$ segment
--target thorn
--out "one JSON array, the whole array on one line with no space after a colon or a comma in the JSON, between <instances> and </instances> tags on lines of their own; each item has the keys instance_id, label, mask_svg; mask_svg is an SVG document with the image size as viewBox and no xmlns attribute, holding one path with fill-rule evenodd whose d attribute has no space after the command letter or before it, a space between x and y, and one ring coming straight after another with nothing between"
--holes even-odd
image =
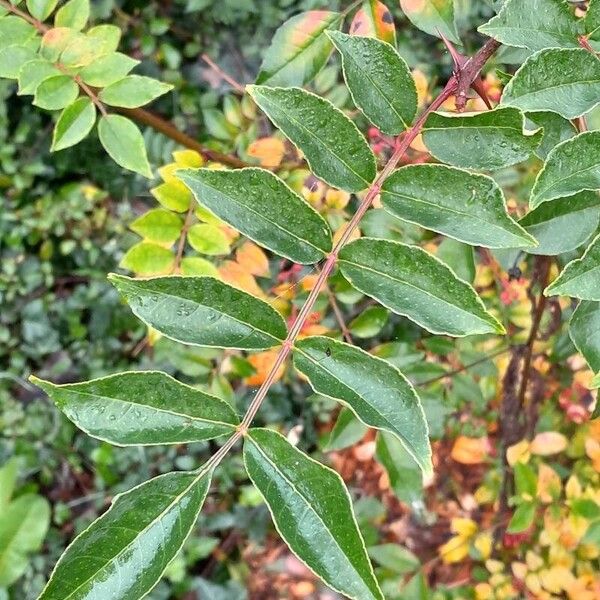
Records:
<instances>
[{"instance_id":1,"label":"thorn","mask_svg":"<svg viewBox=\"0 0 600 600\"><path fill-rule=\"evenodd\" d=\"M479 96L490 110L493 108L486 91L481 80L477 79L472 83L471 87Z\"/></svg>"},{"instance_id":2,"label":"thorn","mask_svg":"<svg viewBox=\"0 0 600 600\"><path fill-rule=\"evenodd\" d=\"M463 55L459 53L452 42L446 38L442 32L437 28L435 29L442 40L450 54L453 60L455 73L458 73L464 66L468 59Z\"/></svg>"}]
</instances>

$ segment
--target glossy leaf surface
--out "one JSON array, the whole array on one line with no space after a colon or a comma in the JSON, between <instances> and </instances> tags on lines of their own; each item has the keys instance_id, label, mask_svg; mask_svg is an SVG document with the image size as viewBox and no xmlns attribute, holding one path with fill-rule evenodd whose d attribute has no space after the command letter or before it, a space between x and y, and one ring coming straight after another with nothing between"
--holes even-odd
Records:
<instances>
[{"instance_id":1,"label":"glossy leaf surface","mask_svg":"<svg viewBox=\"0 0 600 600\"><path fill-rule=\"evenodd\" d=\"M148 178L152 178L152 172L147 157L143 137L137 126L129 119L120 115L108 114L99 120L98 133L102 145L112 159L123 168L139 173Z\"/></svg>"},{"instance_id":2,"label":"glossy leaf surface","mask_svg":"<svg viewBox=\"0 0 600 600\"><path fill-rule=\"evenodd\" d=\"M124 54L116 52L111 53L100 57L90 64L81 70L80 75L85 83L93 86L100 87L109 86L122 79L140 62Z\"/></svg>"},{"instance_id":3,"label":"glossy leaf surface","mask_svg":"<svg viewBox=\"0 0 600 600\"><path fill-rule=\"evenodd\" d=\"M581 353L592 370L596 373L600 372L600 302L582 301L574 312L569 325L569 334L579 353Z\"/></svg>"},{"instance_id":4,"label":"glossy leaf surface","mask_svg":"<svg viewBox=\"0 0 600 600\"><path fill-rule=\"evenodd\" d=\"M535 112L526 114L528 121L532 122L537 128L543 128L543 138L541 143L535 151L536 155L543 160L545 160L550 151L557 145L562 142L572 138L578 133L573 123L556 113L550 112Z\"/></svg>"},{"instance_id":5,"label":"glossy leaf surface","mask_svg":"<svg viewBox=\"0 0 600 600\"><path fill-rule=\"evenodd\" d=\"M144 105L165 94L171 90L173 86L149 77L134 75L129 75L113 83L101 90L99 97L101 101L109 105L118 107L133 108Z\"/></svg>"},{"instance_id":6,"label":"glossy leaf surface","mask_svg":"<svg viewBox=\"0 0 600 600\"><path fill-rule=\"evenodd\" d=\"M454 0L400 0L400 4L405 14L415 26L429 34L434 35L439 37L439 33L443 34L449 40L456 43L460 43L460 39L456 28L455 19L455 15Z\"/></svg>"},{"instance_id":7,"label":"glossy leaf surface","mask_svg":"<svg viewBox=\"0 0 600 600\"><path fill-rule=\"evenodd\" d=\"M379 0L366 0L362 5L353 18L349 31L354 36L364 36L376 38L384 41L396 47L396 33L393 16L385 4Z\"/></svg>"},{"instance_id":8,"label":"glossy leaf surface","mask_svg":"<svg viewBox=\"0 0 600 600\"><path fill-rule=\"evenodd\" d=\"M391 310L412 320L432 333L445 334L458 337L472 334L493 333L504 333L503 327L493 316L486 312L483 303L471 286L456 277L450 268L421 248L384 240L362 238L347 245L340 253L340 267L343 274L357 289L374 298Z\"/></svg>"},{"instance_id":9,"label":"glossy leaf surface","mask_svg":"<svg viewBox=\"0 0 600 600\"><path fill-rule=\"evenodd\" d=\"M519 110L512 108L498 108L494 110L480 113L433 113L427 120L423 134L423 140L428 149L438 160L457 167L494 170L513 165L529 158L535 152L542 139L542 130L533 133L524 131L524 116Z\"/></svg>"},{"instance_id":10,"label":"glossy leaf surface","mask_svg":"<svg viewBox=\"0 0 600 600\"><path fill-rule=\"evenodd\" d=\"M64 109L59 118L54 129L52 144L51 150L56 151L75 145L85 138L94 125L96 117L96 110L94 105L90 99L86 97L81 97Z\"/></svg>"},{"instance_id":11,"label":"glossy leaf surface","mask_svg":"<svg viewBox=\"0 0 600 600\"><path fill-rule=\"evenodd\" d=\"M582 133L556 146L549 154L543 168L538 175L530 199L530 204L533 209L544 202L573 195L584 190L600 190L600 131L591 131Z\"/></svg>"},{"instance_id":12,"label":"glossy leaf surface","mask_svg":"<svg viewBox=\"0 0 600 600\"><path fill-rule=\"evenodd\" d=\"M556 255L574 250L587 241L597 229L600 219L600 196L595 192L582 192L574 196L543 203L525 216L519 222L526 230L538 240L539 246L526 250L530 253L549 256Z\"/></svg>"},{"instance_id":13,"label":"glossy leaf surface","mask_svg":"<svg viewBox=\"0 0 600 600\"><path fill-rule=\"evenodd\" d=\"M137 280L111 273L109 279L126 298L136 316L168 337L186 344L202 346L253 350L269 348L279 344L286 336L286 325L279 313L268 304L246 293L211 277L166 277Z\"/></svg>"},{"instance_id":14,"label":"glossy leaf surface","mask_svg":"<svg viewBox=\"0 0 600 600\"><path fill-rule=\"evenodd\" d=\"M48 394L63 413L81 429L93 437L121 446L189 443L211 439L233 432L238 422L237 416L225 402L194 388L180 383L165 373L149 371L145 372L126 372L82 383L58 385L36 379L31 379Z\"/></svg>"},{"instance_id":15,"label":"glossy leaf surface","mask_svg":"<svg viewBox=\"0 0 600 600\"><path fill-rule=\"evenodd\" d=\"M579 117L589 111L600 102L600 60L584 48L564 49L554 48L541 51L528 58L515 74L504 90L501 101L502 106L513 106L525 111L553 111L568 119Z\"/></svg>"},{"instance_id":16,"label":"glossy leaf surface","mask_svg":"<svg viewBox=\"0 0 600 600\"><path fill-rule=\"evenodd\" d=\"M579 47L578 36L584 32L579 20L575 18L567 3L562 0L529 0L525 2L521 0L506 0L498 14L487 23L477 28L480 32L497 40L506 45L527 48L534 51L552 47L568 47L575 48Z\"/></svg>"},{"instance_id":17,"label":"glossy leaf surface","mask_svg":"<svg viewBox=\"0 0 600 600\"><path fill-rule=\"evenodd\" d=\"M377 437L376 446L376 458L382 465L388 475L391 488L398 499L408 504L419 501L422 497L423 479L422 472L412 457L401 443L397 437L385 432L380 432Z\"/></svg>"},{"instance_id":18,"label":"glossy leaf surface","mask_svg":"<svg viewBox=\"0 0 600 600\"><path fill-rule=\"evenodd\" d=\"M115 497L110 509L78 536L59 560L39 600L90 600L102 598L117 600L138 600L146 595L156 584L170 562L178 553L195 523L210 486L211 472L200 476L194 473L175 472L157 477Z\"/></svg>"},{"instance_id":19,"label":"glossy leaf surface","mask_svg":"<svg viewBox=\"0 0 600 600\"><path fill-rule=\"evenodd\" d=\"M370 37L352 36L339 32L332 32L327 33L342 56L342 61L344 77L355 104L375 126L387 134L397 134L409 127L415 115L417 107L417 94L416 87L409 69L394 47L387 43Z\"/></svg>"},{"instance_id":20,"label":"glossy leaf surface","mask_svg":"<svg viewBox=\"0 0 600 600\"><path fill-rule=\"evenodd\" d=\"M376 174L375 157L365 139L352 121L328 101L313 94L297 88L270 88L262 86L248 86L249 91L255 101L273 122L305 155L311 169L316 176L333 186L351 192L363 191L375 178Z\"/></svg>"},{"instance_id":21,"label":"glossy leaf surface","mask_svg":"<svg viewBox=\"0 0 600 600\"><path fill-rule=\"evenodd\" d=\"M567 265L557 278L544 292L545 295L550 296L558 295L569 296L583 300L600 301L600 234L591 243L582 257L571 262Z\"/></svg>"},{"instance_id":22,"label":"glossy leaf surface","mask_svg":"<svg viewBox=\"0 0 600 600\"><path fill-rule=\"evenodd\" d=\"M279 27L264 58L256 83L277 86L301 86L309 82L320 71L327 61L333 49L331 42L323 32L328 29L333 29L341 25L341 15L335 12L320 10L315 10L302 13L291 18Z\"/></svg>"},{"instance_id":23,"label":"glossy leaf surface","mask_svg":"<svg viewBox=\"0 0 600 600\"><path fill-rule=\"evenodd\" d=\"M306 376L316 392L340 401L351 408L367 426L385 430L396 435L426 474L432 473L431 453L425 416L416 392L406 378L391 364L368 353L357 347L325 337L307 337L295 343L294 362L297 369Z\"/></svg>"},{"instance_id":24,"label":"glossy leaf surface","mask_svg":"<svg viewBox=\"0 0 600 600\"><path fill-rule=\"evenodd\" d=\"M413 165L396 170L383 184L381 198L384 208L397 217L470 244L492 248L530 247L535 245L535 240L508 215L502 190L491 178L455 168L438 165Z\"/></svg>"},{"instance_id":25,"label":"glossy leaf surface","mask_svg":"<svg viewBox=\"0 0 600 600\"><path fill-rule=\"evenodd\" d=\"M308 264L320 261L331 248L331 232L326 222L303 198L293 191L278 177L266 170L255 168L246 168L239 170L187 169L177 171L177 175L189 188L198 202L243 234L265 247L297 263Z\"/></svg>"},{"instance_id":26,"label":"glossy leaf surface","mask_svg":"<svg viewBox=\"0 0 600 600\"><path fill-rule=\"evenodd\" d=\"M78 86L71 77L64 75L57 75L43 80L37 87L34 94L33 104L41 108L48 110L59 110L64 108L76 100L79 90Z\"/></svg>"},{"instance_id":27,"label":"glossy leaf surface","mask_svg":"<svg viewBox=\"0 0 600 600\"><path fill-rule=\"evenodd\" d=\"M312 459L293 446L281 434L265 429L252 429L246 437L244 447L244 460L249 476L264 498L269 508L278 531L293 552L316 574L335 590L354 600L384 600L376 580L366 550L353 513L349 495L341 478L337 473Z\"/></svg>"}]
</instances>

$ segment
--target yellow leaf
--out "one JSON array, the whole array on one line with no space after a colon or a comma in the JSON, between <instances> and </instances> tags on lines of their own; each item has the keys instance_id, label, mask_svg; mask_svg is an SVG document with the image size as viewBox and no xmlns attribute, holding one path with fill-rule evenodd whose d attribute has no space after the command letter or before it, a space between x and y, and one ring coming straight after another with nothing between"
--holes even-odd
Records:
<instances>
[{"instance_id":1,"label":"yellow leaf","mask_svg":"<svg viewBox=\"0 0 600 600\"><path fill-rule=\"evenodd\" d=\"M329 208L333 209L340 210L344 209L347 205L350 199L350 194L342 190L332 189L328 189L325 196L325 203Z\"/></svg>"},{"instance_id":2,"label":"yellow leaf","mask_svg":"<svg viewBox=\"0 0 600 600\"><path fill-rule=\"evenodd\" d=\"M457 462L468 465L481 464L486 460L490 449L487 437L479 438L472 438L464 436L458 436L455 441L451 453L451 457Z\"/></svg>"},{"instance_id":3,"label":"yellow leaf","mask_svg":"<svg viewBox=\"0 0 600 600\"><path fill-rule=\"evenodd\" d=\"M565 436L557 432L548 431L536 435L530 445L531 454L542 456L548 456L559 453L565 450L568 444L567 439Z\"/></svg>"},{"instance_id":4,"label":"yellow leaf","mask_svg":"<svg viewBox=\"0 0 600 600\"><path fill-rule=\"evenodd\" d=\"M471 537L477 533L478 527L476 522L471 519L465 518L452 518L450 528L452 532L463 538L467 539Z\"/></svg>"},{"instance_id":5,"label":"yellow leaf","mask_svg":"<svg viewBox=\"0 0 600 600\"><path fill-rule=\"evenodd\" d=\"M511 565L511 569L514 575L517 579L524 580L528 572L528 568L526 564L522 562L513 562Z\"/></svg>"},{"instance_id":6,"label":"yellow leaf","mask_svg":"<svg viewBox=\"0 0 600 600\"><path fill-rule=\"evenodd\" d=\"M429 95L429 85L427 79L425 75L422 71L418 69L414 69L412 72L413 79L415 83L417 92L418 100L418 105L422 106L428 101Z\"/></svg>"},{"instance_id":7,"label":"yellow leaf","mask_svg":"<svg viewBox=\"0 0 600 600\"><path fill-rule=\"evenodd\" d=\"M559 475L552 468L542 462L538 468L537 492L537 496L543 503L550 503L560 495L561 485L561 480Z\"/></svg>"},{"instance_id":8,"label":"yellow leaf","mask_svg":"<svg viewBox=\"0 0 600 600\"><path fill-rule=\"evenodd\" d=\"M491 553L493 541L492 536L488 533L482 533L477 536L473 544L475 548L479 553L482 559L488 559Z\"/></svg>"},{"instance_id":9,"label":"yellow leaf","mask_svg":"<svg viewBox=\"0 0 600 600\"><path fill-rule=\"evenodd\" d=\"M600 442L592 438L588 438L585 442L585 448L587 456L591 459L594 469L598 472L600 472Z\"/></svg>"},{"instance_id":10,"label":"yellow leaf","mask_svg":"<svg viewBox=\"0 0 600 600\"><path fill-rule=\"evenodd\" d=\"M264 277L269 275L269 264L268 259L264 251L254 243L249 241L245 241L236 252L236 261L251 274L255 276L260 276Z\"/></svg>"},{"instance_id":11,"label":"yellow leaf","mask_svg":"<svg viewBox=\"0 0 600 600\"><path fill-rule=\"evenodd\" d=\"M259 160L260 166L267 168L279 167L285 153L285 146L282 140L272 137L265 137L254 141L249 146L247 151L248 155Z\"/></svg>"},{"instance_id":12,"label":"yellow leaf","mask_svg":"<svg viewBox=\"0 0 600 600\"><path fill-rule=\"evenodd\" d=\"M549 592L557 594L561 592L564 588L563 586L573 581L573 575L569 570L563 567L557 566L542 570L539 574L540 580L543 588Z\"/></svg>"},{"instance_id":13,"label":"yellow leaf","mask_svg":"<svg viewBox=\"0 0 600 600\"><path fill-rule=\"evenodd\" d=\"M494 600L494 591L489 583L478 583L475 587L475 594L476 600Z\"/></svg>"},{"instance_id":14,"label":"yellow leaf","mask_svg":"<svg viewBox=\"0 0 600 600\"><path fill-rule=\"evenodd\" d=\"M204 160L202 156L196 151L189 149L179 150L173 152L172 155L178 168L182 167L193 168L200 168L204 164Z\"/></svg>"},{"instance_id":15,"label":"yellow leaf","mask_svg":"<svg viewBox=\"0 0 600 600\"><path fill-rule=\"evenodd\" d=\"M528 550L525 558L527 566L529 571L538 571L544 564L543 559L532 551Z\"/></svg>"},{"instance_id":16,"label":"yellow leaf","mask_svg":"<svg viewBox=\"0 0 600 600\"><path fill-rule=\"evenodd\" d=\"M447 542L438 548L438 552L443 562L447 564L451 564L461 561L468 556L469 544L467 540L460 536L453 537Z\"/></svg>"},{"instance_id":17,"label":"yellow leaf","mask_svg":"<svg viewBox=\"0 0 600 600\"><path fill-rule=\"evenodd\" d=\"M528 590L533 594L537 596L541 592L542 588L540 578L537 574L533 573L529 573L525 578L525 583Z\"/></svg>"},{"instance_id":18,"label":"yellow leaf","mask_svg":"<svg viewBox=\"0 0 600 600\"><path fill-rule=\"evenodd\" d=\"M523 440L508 448L506 453L507 457L507 461L510 466L514 466L518 462L525 464L529 461L530 457L530 444L527 440Z\"/></svg>"},{"instance_id":19,"label":"yellow leaf","mask_svg":"<svg viewBox=\"0 0 600 600\"><path fill-rule=\"evenodd\" d=\"M582 492L582 488L580 483L576 475L571 475L568 480L566 484L565 489L566 497L569 499L577 498L581 496Z\"/></svg>"}]
</instances>

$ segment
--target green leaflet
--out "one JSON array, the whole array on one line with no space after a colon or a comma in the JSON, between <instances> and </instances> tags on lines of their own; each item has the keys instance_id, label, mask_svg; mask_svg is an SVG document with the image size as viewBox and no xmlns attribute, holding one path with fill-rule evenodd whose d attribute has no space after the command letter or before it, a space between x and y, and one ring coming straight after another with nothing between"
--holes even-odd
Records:
<instances>
[{"instance_id":1,"label":"green leaflet","mask_svg":"<svg viewBox=\"0 0 600 600\"><path fill-rule=\"evenodd\" d=\"M160 208L156 208L148 211L136 219L129 225L130 229L148 241L165 245L171 245L180 238L183 223L182 219L171 211Z\"/></svg>"},{"instance_id":2,"label":"green leaflet","mask_svg":"<svg viewBox=\"0 0 600 600\"><path fill-rule=\"evenodd\" d=\"M600 190L600 131L583 132L573 138L559 144L549 153L543 168L538 175L530 197L530 207L535 208L544 202L573 195L584 190Z\"/></svg>"},{"instance_id":3,"label":"green leaflet","mask_svg":"<svg viewBox=\"0 0 600 600\"><path fill-rule=\"evenodd\" d=\"M68 27L80 31L85 27L90 13L90 0L69 0L56 12L54 21L55 27Z\"/></svg>"},{"instance_id":4,"label":"green leaflet","mask_svg":"<svg viewBox=\"0 0 600 600\"><path fill-rule=\"evenodd\" d=\"M228 404L221 400L177 381L165 373L149 371L145 372L128 372L80 383L59 385L34 378L30 379L48 394L63 413L81 429L92 436L119 446L173 444L197 442L233 433L239 420Z\"/></svg>"},{"instance_id":5,"label":"green leaflet","mask_svg":"<svg viewBox=\"0 0 600 600\"><path fill-rule=\"evenodd\" d=\"M325 65L332 51L332 45L329 39L323 34L325 30L340 26L342 21L340 13L320 10L315 10L301 13L291 18L278 28L266 53L256 81L257 84L268 84L274 86L301 86L312 80Z\"/></svg>"},{"instance_id":6,"label":"green leaflet","mask_svg":"<svg viewBox=\"0 0 600 600\"><path fill-rule=\"evenodd\" d=\"M230 171L209 169L190 169L178 170L176 174L189 188L198 202L243 234L276 253L298 263L307 264L318 262L332 249L331 232L326 222L307 202L284 183L280 178L266 170L256 167Z\"/></svg>"},{"instance_id":7,"label":"green leaflet","mask_svg":"<svg viewBox=\"0 0 600 600\"><path fill-rule=\"evenodd\" d=\"M365 139L352 121L328 101L304 90L297 88L270 88L262 86L247 86L248 91L259 106L273 122L305 155L310 167L314 174L333 186L351 192L357 192L367 188L376 177L376 165L375 158Z\"/></svg>"},{"instance_id":8,"label":"green leaflet","mask_svg":"<svg viewBox=\"0 0 600 600\"><path fill-rule=\"evenodd\" d=\"M170 562L177 554L194 526L209 489L212 471L202 473L174 472L159 476L115 497L110 509L79 535L60 558L39 600L90 600L104 598L115 600L138 600L146 595L156 584Z\"/></svg>"},{"instance_id":9,"label":"green leaflet","mask_svg":"<svg viewBox=\"0 0 600 600\"><path fill-rule=\"evenodd\" d=\"M100 142L111 158L123 168L139 173L148 178L152 179L152 171L148 161L143 137L137 126L129 119L120 115L109 114L104 116L99 120L98 131Z\"/></svg>"},{"instance_id":10,"label":"green leaflet","mask_svg":"<svg viewBox=\"0 0 600 600\"><path fill-rule=\"evenodd\" d=\"M454 43L461 43L455 23L455 15L454 0L420 0L415 2L415 0L400 0L400 4L402 9L406 15L414 25L425 32L439 37L440 33Z\"/></svg>"},{"instance_id":11,"label":"green leaflet","mask_svg":"<svg viewBox=\"0 0 600 600\"><path fill-rule=\"evenodd\" d=\"M269 508L278 531L293 552L319 577L333 589L354 600L384 600L378 585L353 513L349 495L341 478L337 473L314 460L293 446L281 434L265 429L251 429L246 436L244 446L244 460L249 476L264 498Z\"/></svg>"},{"instance_id":12,"label":"green leaflet","mask_svg":"<svg viewBox=\"0 0 600 600\"><path fill-rule=\"evenodd\" d=\"M58 3L58 0L27 0L26 3L27 9L33 17L40 21L45 21L53 11Z\"/></svg>"},{"instance_id":13,"label":"green leaflet","mask_svg":"<svg viewBox=\"0 0 600 600\"><path fill-rule=\"evenodd\" d=\"M566 2L562 0L529 0L525 2L521 0L506 0L499 13L487 23L479 27L478 31L495 39L506 45L527 48L534 51L552 47L562 47L575 48L579 47L578 36L584 32L580 19L576 18Z\"/></svg>"},{"instance_id":14,"label":"green leaflet","mask_svg":"<svg viewBox=\"0 0 600 600\"><path fill-rule=\"evenodd\" d=\"M287 333L285 323L279 313L265 302L211 277L164 277L137 280L111 273L108 278L126 298L136 316L169 338L191 345L252 350L267 349L277 345L284 339Z\"/></svg>"},{"instance_id":15,"label":"green leaflet","mask_svg":"<svg viewBox=\"0 0 600 600\"><path fill-rule=\"evenodd\" d=\"M397 217L470 244L492 248L535 247L536 241L507 214L503 192L492 178L443 165L412 165L396 170L383 184L381 198L384 208Z\"/></svg>"},{"instance_id":16,"label":"green leaflet","mask_svg":"<svg viewBox=\"0 0 600 600\"><path fill-rule=\"evenodd\" d=\"M327 451L332 451L341 450L352 446L362 439L369 429L359 420L349 408L343 407L339 414L335 424L332 430L325 449Z\"/></svg>"},{"instance_id":17,"label":"green leaflet","mask_svg":"<svg viewBox=\"0 0 600 600\"><path fill-rule=\"evenodd\" d=\"M23 65L37 58L37 53L32 49L26 46L11 45L0 50L0 78L18 79L19 73Z\"/></svg>"},{"instance_id":18,"label":"green leaflet","mask_svg":"<svg viewBox=\"0 0 600 600\"><path fill-rule=\"evenodd\" d=\"M10 15L0 18L0 49L13 45L23 45L36 36L37 32L34 26L30 24L18 16Z\"/></svg>"},{"instance_id":19,"label":"green leaflet","mask_svg":"<svg viewBox=\"0 0 600 600\"><path fill-rule=\"evenodd\" d=\"M590 368L596 373L600 372L600 302L582 301L574 312L569 325L569 334L578 351L585 359ZM600 414L600 404L595 411Z\"/></svg>"},{"instance_id":20,"label":"green leaflet","mask_svg":"<svg viewBox=\"0 0 600 600\"><path fill-rule=\"evenodd\" d=\"M389 363L368 353L357 347L325 337L314 336L298 341L295 346L294 357L295 367L307 377L315 392L338 400L350 407L367 426L385 430L396 435L426 475L432 474L431 452L425 415L415 390L401 372Z\"/></svg>"},{"instance_id":21,"label":"green leaflet","mask_svg":"<svg viewBox=\"0 0 600 600\"><path fill-rule=\"evenodd\" d=\"M535 502L528 501L518 505L507 527L507 533L518 533L527 530L531 525L535 517L536 510L536 506Z\"/></svg>"},{"instance_id":22,"label":"green leaflet","mask_svg":"<svg viewBox=\"0 0 600 600\"><path fill-rule=\"evenodd\" d=\"M49 504L43 497L33 494L24 494L15 499L2 508L0 512L0 588L8 587L21 576L27 568L30 562L29 555L39 550L47 531L50 521L51 510Z\"/></svg>"},{"instance_id":23,"label":"green leaflet","mask_svg":"<svg viewBox=\"0 0 600 600\"><path fill-rule=\"evenodd\" d=\"M109 86L122 79L140 62L120 52L114 52L98 58L81 70L80 75L84 82L95 87L100 87Z\"/></svg>"},{"instance_id":24,"label":"green leaflet","mask_svg":"<svg viewBox=\"0 0 600 600\"><path fill-rule=\"evenodd\" d=\"M4 463L0 468L0 513L3 514L13 494L16 485L18 474L18 470L21 462L20 457L13 456Z\"/></svg>"},{"instance_id":25,"label":"green leaflet","mask_svg":"<svg viewBox=\"0 0 600 600\"><path fill-rule=\"evenodd\" d=\"M531 121L535 126L543 128L543 136L542 141L535 152L538 157L545 161L550 151L557 145L562 142L575 136L578 132L572 122L557 114L552 112L534 112L526 115L528 121Z\"/></svg>"},{"instance_id":26,"label":"green leaflet","mask_svg":"<svg viewBox=\"0 0 600 600\"><path fill-rule=\"evenodd\" d=\"M43 80L37 87L34 94L33 104L41 108L48 110L59 110L64 108L76 100L79 90L77 85L72 78L66 75L56 75Z\"/></svg>"},{"instance_id":27,"label":"green leaflet","mask_svg":"<svg viewBox=\"0 0 600 600\"><path fill-rule=\"evenodd\" d=\"M476 275L476 267L473 247L448 237L439 244L435 256L452 269L457 276L468 283L473 283Z\"/></svg>"},{"instance_id":28,"label":"green leaflet","mask_svg":"<svg viewBox=\"0 0 600 600\"><path fill-rule=\"evenodd\" d=\"M596 192L585 191L570 197L543 203L525 216L519 222L526 230L538 240L539 246L526 250L530 253L549 256L556 255L574 250L587 241L597 229L600 219L600 198Z\"/></svg>"},{"instance_id":29,"label":"green leaflet","mask_svg":"<svg viewBox=\"0 0 600 600\"><path fill-rule=\"evenodd\" d=\"M385 4L379 0L365 0L360 8L356 13L350 26L349 30L353 36L365 36L380 39L396 47L396 31L393 16Z\"/></svg>"},{"instance_id":30,"label":"green leaflet","mask_svg":"<svg viewBox=\"0 0 600 600\"><path fill-rule=\"evenodd\" d=\"M571 261L564 269L553 283L544 290L545 296L552 296L557 295L568 296L585 300L600 301L600 234L591 243L581 258Z\"/></svg>"},{"instance_id":31,"label":"green leaflet","mask_svg":"<svg viewBox=\"0 0 600 600\"><path fill-rule=\"evenodd\" d=\"M46 60L42 59L36 59L27 62L20 67L18 78L19 89L18 92L19 95L30 94L34 94L38 86L47 79L62 74L53 64Z\"/></svg>"},{"instance_id":32,"label":"green leaflet","mask_svg":"<svg viewBox=\"0 0 600 600\"><path fill-rule=\"evenodd\" d=\"M493 316L486 312L484 304L470 285L458 278L450 268L436 258L420 248L386 240L361 238L345 246L340 252L339 261L341 271L354 287L377 300L391 310L412 320L432 333L452 335L458 337L474 334L493 333L504 333L504 328Z\"/></svg>"},{"instance_id":33,"label":"green leaflet","mask_svg":"<svg viewBox=\"0 0 600 600\"><path fill-rule=\"evenodd\" d=\"M376 448L376 458L385 469L388 475L391 488L398 499L408 504L412 504L421 501L423 496L423 473L397 437L385 432L381 432L377 435Z\"/></svg>"},{"instance_id":34,"label":"green leaflet","mask_svg":"<svg viewBox=\"0 0 600 600\"><path fill-rule=\"evenodd\" d=\"M331 31L327 33L342 56L344 77L354 102L371 122L385 133L395 135L409 127L415 115L417 107L417 96L416 87L408 66L393 46L377 39L359 36L352 36L339 32Z\"/></svg>"},{"instance_id":35,"label":"green leaflet","mask_svg":"<svg viewBox=\"0 0 600 600\"><path fill-rule=\"evenodd\" d=\"M600 2L597 0L590 0L584 19L584 28L587 35L589 35L592 40L599 40L600 22Z\"/></svg>"},{"instance_id":36,"label":"green leaflet","mask_svg":"<svg viewBox=\"0 0 600 600\"><path fill-rule=\"evenodd\" d=\"M534 132L524 131L524 116L518 109L506 107L480 113L432 113L426 122L423 134L423 140L429 151L439 160L458 167L493 170L513 165L529 158L535 151L541 142L543 134L541 130Z\"/></svg>"},{"instance_id":37,"label":"green leaflet","mask_svg":"<svg viewBox=\"0 0 600 600\"><path fill-rule=\"evenodd\" d=\"M568 119L579 117L589 111L600 102L600 60L591 53L582 48L563 49L553 48L540 51L528 58L515 74L504 90L501 101L502 106L513 106L525 111L553 111Z\"/></svg>"},{"instance_id":38,"label":"green leaflet","mask_svg":"<svg viewBox=\"0 0 600 600\"><path fill-rule=\"evenodd\" d=\"M146 241L142 241L129 248L119 263L119 267L132 271L139 276L163 275L174 272L175 266L175 256L173 251L161 245Z\"/></svg>"},{"instance_id":39,"label":"green leaflet","mask_svg":"<svg viewBox=\"0 0 600 600\"><path fill-rule=\"evenodd\" d=\"M94 105L90 99L86 97L81 97L63 110L54 128L51 150L56 151L75 145L85 138L92 128L95 122L96 116L96 110Z\"/></svg>"},{"instance_id":40,"label":"green leaflet","mask_svg":"<svg viewBox=\"0 0 600 600\"><path fill-rule=\"evenodd\" d=\"M136 75L129 75L100 90L99 99L106 104L113 106L129 108L134 108L145 105L173 89L173 86L149 77Z\"/></svg>"}]
</instances>

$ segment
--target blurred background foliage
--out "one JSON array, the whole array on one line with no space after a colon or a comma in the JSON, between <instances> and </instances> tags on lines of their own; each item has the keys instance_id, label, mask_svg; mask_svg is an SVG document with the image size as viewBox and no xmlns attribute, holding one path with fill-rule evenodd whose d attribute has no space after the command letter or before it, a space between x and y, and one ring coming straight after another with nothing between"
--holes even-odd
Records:
<instances>
[{"instance_id":1,"label":"blurred background foliage","mask_svg":"<svg viewBox=\"0 0 600 600\"><path fill-rule=\"evenodd\" d=\"M157 368L212 391L243 410L270 361L269 352L250 357L181 346L145 330L105 279L108 272L121 269L143 275L171 272L182 229L187 237L182 273L214 273L268 299L290 317L308 294L315 273L272 258L200 210L191 212L184 192L168 187L174 165L200 166L201 158L151 129L143 131L156 178L152 187L106 158L94 134L82 144L49 156L51 117L16 95L14 84L1 81L0 86L0 461L0 483L12 493L0 494L0 509L30 502L41 516L43 547L12 574L0 574L0 599L35 599L66 544L108 506L110 498L158 473L195 467L214 451L212 442L178 447L114 448L81 433L26 381L30 373L58 382L79 381L126 369ZM395 363L419 386L437 453L455 459L439 466L436 488L423 491L419 474L400 449L381 436L376 444L359 422L328 399L308 394L305 382L283 373L258 415L261 422L277 423L311 453L332 452L330 461L352 485L358 519L389 598L518 598L508 576L498 565L488 564L490 532L456 518L462 509L477 513L499 495L499 457L489 450L498 418L496 396L506 357L502 345L432 336L367 301L338 275L329 287L343 308L354 341ZM294 13L325 6L318 0L176 0L151 2L100 0L93 2L92 22L116 23L124 32L120 50L142 62L137 72L174 84L174 91L153 104L151 109L210 148L265 166L280 166L280 174L327 218L335 232L343 226L355 200L308 177L292 148L273 132L235 87L253 81L275 29ZM219 492L209 499L198 526L150 599L332 598L270 536L269 513L244 475L239 456L233 454L220 469ZM600 450L591 443L600 436L579 427L592 400L579 373L583 366L568 362L575 352L566 332L557 330L544 369L553 370L556 384L546 390L540 429L562 432L551 459L522 447L534 478L548 478L547 459L565 484L571 471L577 479L563 494L576 500L589 486L597 490ZM531 306L526 281L505 274L514 263L531 276L531 267L520 256L497 254L491 261L448 239L436 251L466 279L472 280L502 320L511 324L515 341L527 335ZM395 17L398 49L414 72L422 104L453 69L442 42L415 29L402 14L397 2L387 2ZM436 237L375 208L361 225L362 234L438 246ZM459 0L458 24L468 53L481 44L475 28L492 15L496 1ZM535 157L527 163L495 174L505 189L511 190L510 208L517 213L541 164ZM311 86L339 107L353 110L334 56ZM598 557L592 546L600 547L599 527L585 539L572 535L573 571L584 575ZM334 331L338 326L324 296L309 327L313 333ZM528 539L532 555L518 565L523 578L538 573L542 529ZM432 597L419 570L420 561L440 563ZM476 563L467 581L448 567L468 557ZM564 497L561 490L535 489L541 503L551 504ZM523 56L514 51L501 53L496 66L506 71ZM440 379L447 371L482 360L472 368L456 375L448 387ZM377 131L368 131L369 141L380 156L388 151ZM500 89L492 70L485 82L491 98ZM440 561L439 546L457 539L460 547L445 547L451 557ZM158 234L151 218L159 209L162 222ZM331 1L326 8L336 11L349 2ZM416 145L410 157L417 162L423 149ZM400 582L416 572L403 592ZM173 225L165 237L164 218ZM572 307L562 306L566 320ZM397 543L412 544L411 553Z\"/></svg>"}]
</instances>

